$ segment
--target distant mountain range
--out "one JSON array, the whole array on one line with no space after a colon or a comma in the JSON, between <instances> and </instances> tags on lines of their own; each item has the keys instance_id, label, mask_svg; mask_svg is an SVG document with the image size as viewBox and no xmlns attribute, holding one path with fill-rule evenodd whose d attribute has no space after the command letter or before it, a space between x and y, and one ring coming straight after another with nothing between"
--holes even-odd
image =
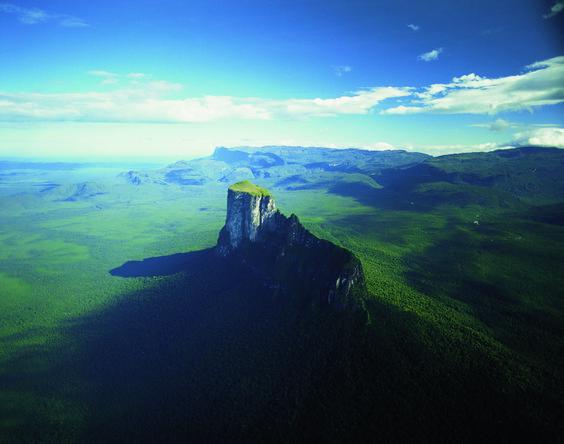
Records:
<instances>
[{"instance_id":1,"label":"distant mountain range","mask_svg":"<svg viewBox=\"0 0 564 444\"><path fill-rule=\"evenodd\" d=\"M556 148L520 148L487 152L457 154L434 157L424 154L400 150L386 151L371 151L356 149L342 149L267 146L260 148L217 148L212 156L188 161L178 161L161 170L147 171L128 171L120 176L125 182L137 186L148 184L190 186L233 183L242 180L255 180L274 189L296 190L330 186L334 192L364 199L399 199L397 205L434 205L451 200L458 205L477 204L510 207L525 203L550 204L564 199L564 183L561 172L564 166L564 151Z\"/></svg>"},{"instance_id":2,"label":"distant mountain range","mask_svg":"<svg viewBox=\"0 0 564 444\"><path fill-rule=\"evenodd\" d=\"M34 186L41 197L53 201L75 201L92 200L117 190L120 184L138 187L158 187L169 186L181 189L185 187L224 186L243 180L252 180L273 190L291 191L325 189L334 194L355 198L361 203L399 209L426 209L442 205L468 206L479 205L521 210L529 206L552 205L564 201L564 181L561 172L564 168L564 149L527 147L486 152L456 154L433 157L426 154L401 150L377 151L310 147L264 146L259 148L241 147L230 148L218 147L211 156L190 160L181 160L159 169L128 170L119 174L114 183L97 179L77 183L45 181ZM53 162L49 163L1 161L0 166L0 182L7 183L20 177L22 170L52 170L61 171L83 168L82 164Z\"/></svg>"}]
</instances>

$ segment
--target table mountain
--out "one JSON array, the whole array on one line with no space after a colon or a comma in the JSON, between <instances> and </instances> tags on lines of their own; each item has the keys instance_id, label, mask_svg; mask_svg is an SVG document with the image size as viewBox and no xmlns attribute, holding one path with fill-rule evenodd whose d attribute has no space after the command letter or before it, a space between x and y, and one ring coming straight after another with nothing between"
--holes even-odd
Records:
<instances>
[{"instance_id":1,"label":"table mountain","mask_svg":"<svg viewBox=\"0 0 564 444\"><path fill-rule=\"evenodd\" d=\"M283 293L291 297L300 298L300 303L311 305L332 305L340 308L351 307L356 309L362 307L366 289L362 265L353 253L326 240L317 238L302 225L296 215L286 216L276 209L274 200L269 191L248 181L241 181L228 188L226 223L220 232L216 250L219 256L229 260L235 260L245 264L277 293Z\"/></svg>"}]
</instances>

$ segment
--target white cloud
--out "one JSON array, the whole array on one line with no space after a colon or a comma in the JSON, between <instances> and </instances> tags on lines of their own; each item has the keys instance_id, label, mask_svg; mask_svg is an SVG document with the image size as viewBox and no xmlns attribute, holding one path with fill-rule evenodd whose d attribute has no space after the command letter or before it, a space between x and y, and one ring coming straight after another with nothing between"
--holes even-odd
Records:
<instances>
[{"instance_id":1,"label":"white cloud","mask_svg":"<svg viewBox=\"0 0 564 444\"><path fill-rule=\"evenodd\" d=\"M108 77L110 78L106 78L101 81L100 84L105 85L113 85L119 83L119 82L118 78Z\"/></svg>"},{"instance_id":2,"label":"white cloud","mask_svg":"<svg viewBox=\"0 0 564 444\"><path fill-rule=\"evenodd\" d=\"M473 73L453 78L450 83L436 83L419 89L411 87L371 87L335 97L326 98L274 99L254 97L215 96L193 97L182 95L183 85L155 79L145 73L131 73L121 74L104 70L93 70L88 73L98 78L105 87L102 91L57 94L0 92L0 121L42 120L132 122L204 122L222 119L293 119L347 115L366 115L372 113L376 107L396 98L392 104L381 108L380 114L392 114L397 115L423 113L460 114L495 114L506 111L531 110L537 107L564 103L564 56L531 64L522 74L490 79ZM499 131L515 125L501 118L491 123L482 125L493 131ZM111 88L119 82L120 87Z\"/></svg>"},{"instance_id":3,"label":"white cloud","mask_svg":"<svg viewBox=\"0 0 564 444\"><path fill-rule=\"evenodd\" d=\"M443 52L443 48L437 48L422 54L418 56L418 59L427 62L433 61L438 59L440 54Z\"/></svg>"},{"instance_id":4,"label":"white cloud","mask_svg":"<svg viewBox=\"0 0 564 444\"><path fill-rule=\"evenodd\" d=\"M92 76L102 78L100 85L113 85L118 83L122 80L129 81L130 86L133 85L140 85L139 81L144 79L146 80L150 77L143 73L134 72L123 75L105 70L91 70L87 73ZM165 91L173 91L182 89L182 85L164 81L152 81L151 85L153 89L159 89Z\"/></svg>"},{"instance_id":5,"label":"white cloud","mask_svg":"<svg viewBox=\"0 0 564 444\"><path fill-rule=\"evenodd\" d=\"M0 3L0 13L14 14L20 23L28 25L33 25L53 21L57 22L61 27L89 27L88 23L84 20L80 18L66 14L49 13L39 8L26 8L16 5L8 3Z\"/></svg>"},{"instance_id":6,"label":"white cloud","mask_svg":"<svg viewBox=\"0 0 564 444\"><path fill-rule=\"evenodd\" d=\"M74 28L78 28L89 27L90 25L84 20L80 18L71 16L60 15L58 16L59 20L59 25L63 27Z\"/></svg>"},{"instance_id":7,"label":"white cloud","mask_svg":"<svg viewBox=\"0 0 564 444\"><path fill-rule=\"evenodd\" d=\"M472 124L471 127L487 128L491 131L496 132L500 132L512 127L516 126L516 124L500 118L492 122L488 123Z\"/></svg>"},{"instance_id":8,"label":"white cloud","mask_svg":"<svg viewBox=\"0 0 564 444\"><path fill-rule=\"evenodd\" d=\"M422 145L412 148L413 151L428 153L426 154L439 155L472 152L483 152L506 148L512 148L512 146L505 144L499 144L491 142L484 142L486 143L472 144L460 144L438 145Z\"/></svg>"},{"instance_id":9,"label":"white cloud","mask_svg":"<svg viewBox=\"0 0 564 444\"><path fill-rule=\"evenodd\" d=\"M279 101L270 101L269 107L276 108L281 108L285 114L311 116L332 116L340 114L366 114L375 106L386 99L406 96L410 94L409 88L380 87L356 92L352 95L326 99L317 98L313 99L290 99Z\"/></svg>"},{"instance_id":10,"label":"white cloud","mask_svg":"<svg viewBox=\"0 0 564 444\"><path fill-rule=\"evenodd\" d=\"M409 24L406 26L414 31L418 31L420 28L420 26L413 24Z\"/></svg>"},{"instance_id":11,"label":"white cloud","mask_svg":"<svg viewBox=\"0 0 564 444\"><path fill-rule=\"evenodd\" d=\"M444 154L468 152L489 151L522 147L549 147L564 148L564 129L559 127L547 127L519 132L513 135L512 140L502 143L497 143L489 142L478 144L468 145L464 144L442 145L419 146L414 150L434 154Z\"/></svg>"},{"instance_id":12,"label":"white cloud","mask_svg":"<svg viewBox=\"0 0 564 444\"><path fill-rule=\"evenodd\" d=\"M248 97L214 96L194 97L179 97L183 85L159 80L147 80L147 76L122 75L104 70L93 70L88 74L102 79L102 84L109 85L125 80L120 88L102 92L60 93L45 94L37 93L0 93L0 120L9 121L43 120L54 121L129 122L204 122L226 119L264 120L275 118L297 118L368 114L376 105L387 99L409 95L409 88L384 87L367 89L335 98L291 99L279 100Z\"/></svg>"},{"instance_id":13,"label":"white cloud","mask_svg":"<svg viewBox=\"0 0 564 444\"><path fill-rule=\"evenodd\" d=\"M515 146L530 146L551 147L564 148L564 129L557 127L549 127L547 128L541 128L523 132L516 133L511 143Z\"/></svg>"},{"instance_id":14,"label":"white cloud","mask_svg":"<svg viewBox=\"0 0 564 444\"><path fill-rule=\"evenodd\" d=\"M543 18L548 19L558 14L564 10L564 2L562 1L557 1L551 8L549 13L543 15Z\"/></svg>"},{"instance_id":15,"label":"white cloud","mask_svg":"<svg viewBox=\"0 0 564 444\"><path fill-rule=\"evenodd\" d=\"M499 132L509 128L513 125L508 121L501 118L496 120L489 125L489 129L490 131Z\"/></svg>"},{"instance_id":16,"label":"white cloud","mask_svg":"<svg viewBox=\"0 0 564 444\"><path fill-rule=\"evenodd\" d=\"M146 74L137 72L127 73L127 77L133 79L142 79L146 77Z\"/></svg>"},{"instance_id":17,"label":"white cloud","mask_svg":"<svg viewBox=\"0 0 564 444\"><path fill-rule=\"evenodd\" d=\"M362 148L370 150L394 150L398 148L389 143L385 142L377 142L375 143L363 146Z\"/></svg>"},{"instance_id":18,"label":"white cloud","mask_svg":"<svg viewBox=\"0 0 564 444\"><path fill-rule=\"evenodd\" d=\"M150 81L145 83L141 83L136 81L132 82L132 85L145 85L142 87L148 87L150 91L152 91L160 93L177 92L183 89L183 85L178 83L170 82L162 80L156 80L154 81Z\"/></svg>"},{"instance_id":19,"label":"white cloud","mask_svg":"<svg viewBox=\"0 0 564 444\"><path fill-rule=\"evenodd\" d=\"M23 8L16 5L11 4L7 3L0 3L0 12L11 14L15 14L20 22L24 24L35 24L44 22L50 17L45 11L35 8Z\"/></svg>"},{"instance_id":20,"label":"white cloud","mask_svg":"<svg viewBox=\"0 0 564 444\"><path fill-rule=\"evenodd\" d=\"M531 110L536 107L556 104L564 102L564 55L529 65L524 73L515 75L491 79L479 76L473 73L452 79L451 83L443 84L433 84L413 94L413 98L408 105L402 105L384 110L382 114L413 114L418 113L471 114L495 114L506 111Z\"/></svg>"},{"instance_id":21,"label":"white cloud","mask_svg":"<svg viewBox=\"0 0 564 444\"><path fill-rule=\"evenodd\" d=\"M103 70L92 70L87 73L92 76L101 78L101 80L100 84L103 85L113 85L119 83L119 75L115 73Z\"/></svg>"},{"instance_id":22,"label":"white cloud","mask_svg":"<svg viewBox=\"0 0 564 444\"><path fill-rule=\"evenodd\" d=\"M334 73L339 77L343 76L344 74L349 73L352 71L352 67L347 65L339 65L333 67Z\"/></svg>"}]
</instances>

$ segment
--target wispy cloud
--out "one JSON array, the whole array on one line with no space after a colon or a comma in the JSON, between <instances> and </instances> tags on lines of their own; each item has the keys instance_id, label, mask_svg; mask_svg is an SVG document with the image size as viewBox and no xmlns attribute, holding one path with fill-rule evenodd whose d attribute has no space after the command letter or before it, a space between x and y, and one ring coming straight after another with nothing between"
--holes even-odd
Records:
<instances>
[{"instance_id":1,"label":"wispy cloud","mask_svg":"<svg viewBox=\"0 0 564 444\"><path fill-rule=\"evenodd\" d=\"M50 13L38 8L27 8L9 3L0 3L0 13L12 14L17 17L18 21L23 24L32 25L43 23L51 21L56 22L63 27L76 28L89 26L85 20L68 14Z\"/></svg>"},{"instance_id":2,"label":"wispy cloud","mask_svg":"<svg viewBox=\"0 0 564 444\"><path fill-rule=\"evenodd\" d=\"M489 125L488 129L491 131L496 132L500 132L512 127L514 124L506 120L500 118L498 119L497 119Z\"/></svg>"},{"instance_id":3,"label":"wispy cloud","mask_svg":"<svg viewBox=\"0 0 564 444\"><path fill-rule=\"evenodd\" d=\"M346 114L355 115L361 115L368 114L370 110L380 103L388 99L403 97L409 95L410 88L379 87L358 91L351 95L334 98L324 99L319 98L311 99L290 99L278 101L269 101L263 102L269 109L274 110L277 114L312 117L310 116L318 117L342 115Z\"/></svg>"},{"instance_id":4,"label":"wispy cloud","mask_svg":"<svg viewBox=\"0 0 564 444\"><path fill-rule=\"evenodd\" d=\"M91 70L88 74L99 79L104 90L58 94L0 92L0 121L59 120L129 122L204 122L226 119L264 120L273 119L295 119L349 115L367 115L379 108L380 114L399 115L423 113L446 114L478 114L493 115L503 112L534 109L538 107L564 103L564 55L529 65L521 74L495 78L487 78L473 73L454 78L448 83L439 83L420 88L411 87L376 86L329 98L299 98L275 99L255 97L213 96L193 97L182 95L183 85L156 79L145 73L135 72L121 74L105 70ZM515 125L505 119L498 119L490 123L478 124L493 131L502 131Z\"/></svg>"},{"instance_id":5,"label":"wispy cloud","mask_svg":"<svg viewBox=\"0 0 564 444\"><path fill-rule=\"evenodd\" d=\"M562 1L557 1L551 8L549 12L549 13L543 15L543 18L548 19L558 14L564 10L564 2Z\"/></svg>"},{"instance_id":6,"label":"wispy cloud","mask_svg":"<svg viewBox=\"0 0 564 444\"><path fill-rule=\"evenodd\" d=\"M84 20L80 18L76 17L69 16L59 15L58 20L59 25L63 27L72 28L80 28L89 27L90 25Z\"/></svg>"},{"instance_id":7,"label":"wispy cloud","mask_svg":"<svg viewBox=\"0 0 564 444\"><path fill-rule=\"evenodd\" d=\"M21 23L28 24L35 24L44 22L48 20L49 15L44 11L40 9L34 8L23 8L16 5L11 4L7 3L0 3L0 12L16 15L18 19Z\"/></svg>"},{"instance_id":8,"label":"wispy cloud","mask_svg":"<svg viewBox=\"0 0 564 444\"><path fill-rule=\"evenodd\" d=\"M103 70L93 70L88 74L101 78L104 85L120 82L123 86L112 91L51 94L29 93L0 93L0 120L9 121L44 120L115 122L204 122L225 119L264 120L276 118L293 118L326 117L341 115L359 115L368 114L376 105L388 99L402 97L410 94L410 88L379 87L361 90L348 95L332 98L292 99L281 100L247 97L217 96L191 97L178 97L183 85L160 80L153 80L145 74L133 73L123 75Z\"/></svg>"},{"instance_id":9,"label":"wispy cloud","mask_svg":"<svg viewBox=\"0 0 564 444\"><path fill-rule=\"evenodd\" d=\"M146 74L138 72L135 72L127 74L127 77L131 79L142 79L146 77L147 77Z\"/></svg>"},{"instance_id":10,"label":"wispy cloud","mask_svg":"<svg viewBox=\"0 0 564 444\"><path fill-rule=\"evenodd\" d=\"M119 75L115 73L103 70L92 70L87 73L95 77L97 77L101 79L101 84L104 85L110 85L117 84L119 81Z\"/></svg>"},{"instance_id":11,"label":"wispy cloud","mask_svg":"<svg viewBox=\"0 0 564 444\"><path fill-rule=\"evenodd\" d=\"M92 70L87 73L93 76L106 78L109 77L116 77L119 75L118 74L104 70Z\"/></svg>"},{"instance_id":12,"label":"wispy cloud","mask_svg":"<svg viewBox=\"0 0 564 444\"><path fill-rule=\"evenodd\" d=\"M418 56L418 59L427 62L433 61L438 59L440 54L443 52L443 48L436 48L428 52L422 54Z\"/></svg>"},{"instance_id":13,"label":"wispy cloud","mask_svg":"<svg viewBox=\"0 0 564 444\"><path fill-rule=\"evenodd\" d=\"M117 84L122 80L128 81L131 85L141 80L150 78L145 73L135 72L124 74L120 74L104 70L92 70L87 73L92 76L101 78L101 84L106 85ZM176 85L181 87L181 85L175 84Z\"/></svg>"},{"instance_id":14,"label":"wispy cloud","mask_svg":"<svg viewBox=\"0 0 564 444\"><path fill-rule=\"evenodd\" d=\"M420 26L413 24L408 24L407 27L414 31L418 31L420 28Z\"/></svg>"},{"instance_id":15,"label":"wispy cloud","mask_svg":"<svg viewBox=\"0 0 564 444\"><path fill-rule=\"evenodd\" d=\"M446 84L434 84L413 93L412 98L407 105L402 105L384 110L382 114L404 114L427 113L460 114L495 114L506 111L531 110L536 107L556 104L564 102L564 55L529 65L524 73L516 75L490 79L473 73L459 77L453 78L451 82Z\"/></svg>"},{"instance_id":16,"label":"wispy cloud","mask_svg":"<svg viewBox=\"0 0 564 444\"><path fill-rule=\"evenodd\" d=\"M337 65L339 66L334 66L333 69L336 76L341 77L345 74L348 73L352 72L352 67L347 65Z\"/></svg>"},{"instance_id":17,"label":"wispy cloud","mask_svg":"<svg viewBox=\"0 0 564 444\"><path fill-rule=\"evenodd\" d=\"M499 118L492 122L488 123L482 123L469 125L473 127L486 128L493 132L500 132L518 125L504 119Z\"/></svg>"}]
</instances>

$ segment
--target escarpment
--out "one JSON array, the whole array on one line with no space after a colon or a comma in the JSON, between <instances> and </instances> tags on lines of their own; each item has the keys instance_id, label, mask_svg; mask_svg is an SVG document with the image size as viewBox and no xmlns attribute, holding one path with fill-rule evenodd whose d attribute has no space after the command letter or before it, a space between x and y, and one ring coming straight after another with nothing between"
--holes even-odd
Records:
<instances>
[{"instance_id":1,"label":"escarpment","mask_svg":"<svg viewBox=\"0 0 564 444\"><path fill-rule=\"evenodd\" d=\"M277 209L273 198L268 191L247 181L243 181L231 186L228 191L226 222L220 233L216 249L218 255L228 260L236 260L243 263L277 294L282 293L304 305L330 305L342 308L361 308L366 292L366 287L361 263L353 253L326 240L317 238L302 225L296 215L285 216Z\"/></svg>"},{"instance_id":2,"label":"escarpment","mask_svg":"<svg viewBox=\"0 0 564 444\"><path fill-rule=\"evenodd\" d=\"M241 181L228 188L227 207L227 215L225 225L221 231L218 243L218 251L220 255L225 256L239 247L246 241L254 241L258 239L266 227L275 228L273 224L277 212L274 201L268 191L253 184L247 181Z\"/></svg>"}]
</instances>

